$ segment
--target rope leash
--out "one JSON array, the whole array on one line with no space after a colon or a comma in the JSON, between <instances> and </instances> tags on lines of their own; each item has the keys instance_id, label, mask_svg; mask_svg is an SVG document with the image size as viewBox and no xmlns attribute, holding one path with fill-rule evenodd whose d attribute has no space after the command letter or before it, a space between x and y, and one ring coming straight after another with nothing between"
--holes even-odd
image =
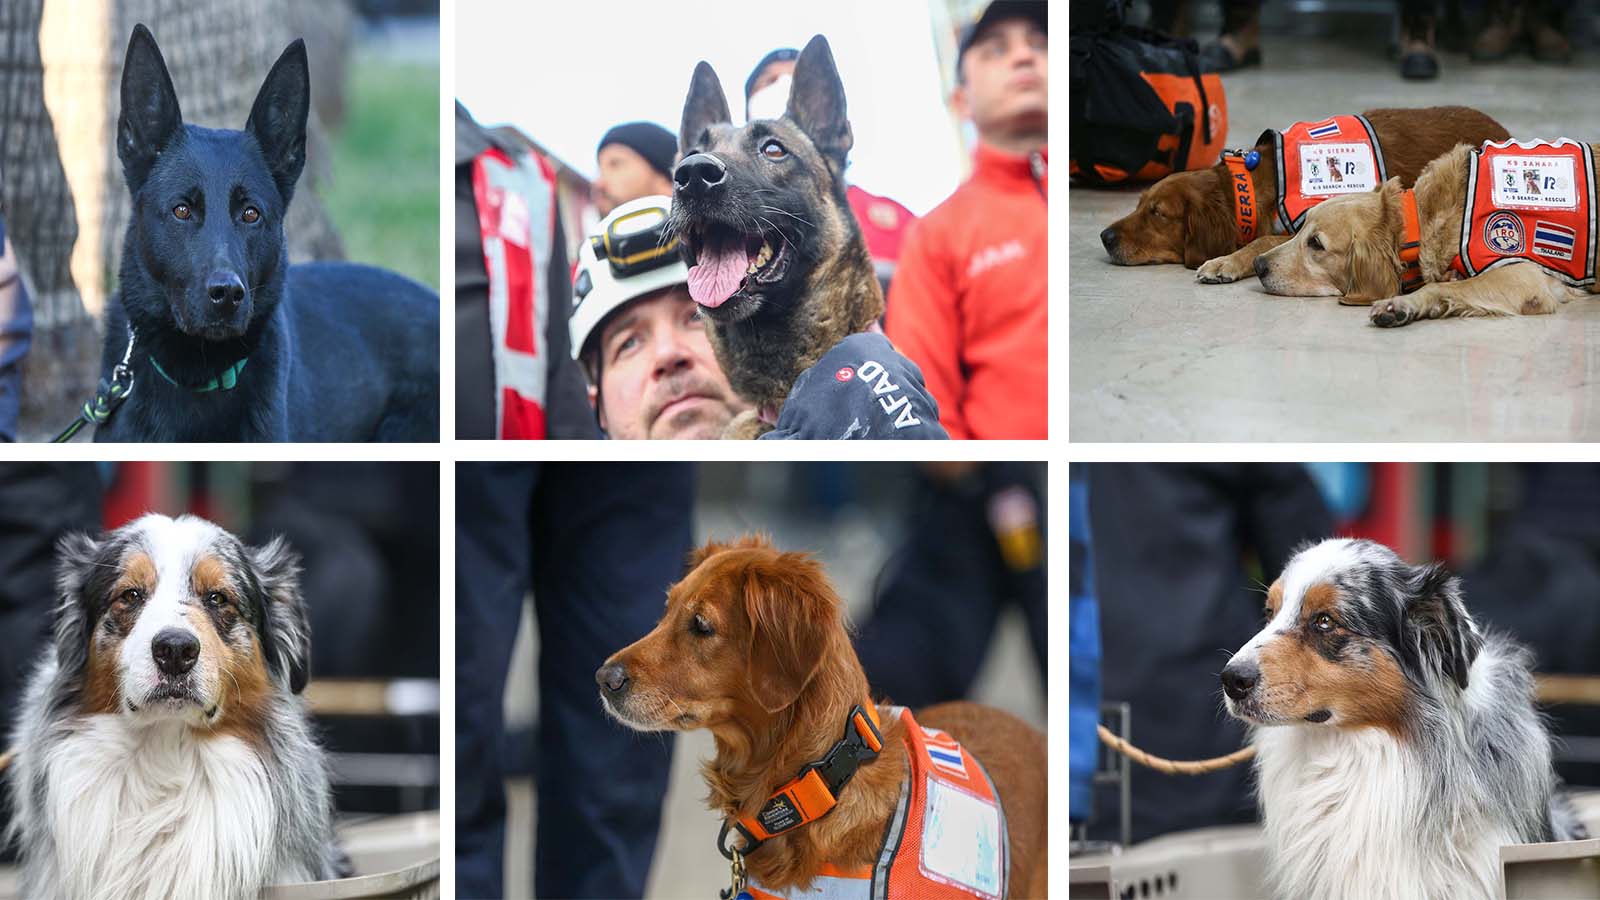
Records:
<instances>
[{"instance_id":1,"label":"rope leash","mask_svg":"<svg viewBox=\"0 0 1600 900\"><path fill-rule=\"evenodd\" d=\"M53 439L51 443L66 443L72 441L85 426L97 427L107 421L120 404L131 394L133 383L130 361L134 343L134 334L130 324L128 344L121 360L113 369L109 379L103 377L99 380L95 396L80 408L77 418Z\"/></svg>"},{"instance_id":2,"label":"rope leash","mask_svg":"<svg viewBox=\"0 0 1600 900\"><path fill-rule=\"evenodd\" d=\"M14 755L14 751L8 751L0 755L0 772L4 772L10 765L13 760Z\"/></svg>"},{"instance_id":3,"label":"rope leash","mask_svg":"<svg viewBox=\"0 0 1600 900\"><path fill-rule=\"evenodd\" d=\"M1197 775L1209 773L1231 767L1255 757L1255 747L1246 747L1225 756L1195 761L1174 761L1152 755L1134 746L1114 734L1104 725L1098 725L1097 729L1101 742L1139 764L1167 774Z\"/></svg>"}]
</instances>

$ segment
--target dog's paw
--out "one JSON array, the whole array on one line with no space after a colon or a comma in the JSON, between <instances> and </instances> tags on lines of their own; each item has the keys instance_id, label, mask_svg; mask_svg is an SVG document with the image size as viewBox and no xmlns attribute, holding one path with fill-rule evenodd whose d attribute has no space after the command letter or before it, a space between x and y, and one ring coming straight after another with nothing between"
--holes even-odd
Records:
<instances>
[{"instance_id":1,"label":"dog's paw","mask_svg":"<svg viewBox=\"0 0 1600 900\"><path fill-rule=\"evenodd\" d=\"M1239 254L1231 254L1227 256L1214 258L1201 265L1197 271L1195 278L1199 284L1214 284L1231 283L1254 274L1253 264L1242 264L1235 257Z\"/></svg>"},{"instance_id":2,"label":"dog's paw","mask_svg":"<svg viewBox=\"0 0 1600 900\"><path fill-rule=\"evenodd\" d=\"M1419 316L1419 311L1406 297L1397 297L1378 301L1372 304L1369 316L1372 324L1379 327L1399 327L1416 320Z\"/></svg>"}]
</instances>

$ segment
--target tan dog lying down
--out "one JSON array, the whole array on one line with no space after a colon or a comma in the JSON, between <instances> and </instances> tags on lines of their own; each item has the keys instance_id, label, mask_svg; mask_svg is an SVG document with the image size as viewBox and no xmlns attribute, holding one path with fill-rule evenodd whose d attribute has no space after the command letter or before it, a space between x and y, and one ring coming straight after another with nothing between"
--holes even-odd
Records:
<instances>
[{"instance_id":1,"label":"tan dog lying down","mask_svg":"<svg viewBox=\"0 0 1600 900\"><path fill-rule=\"evenodd\" d=\"M1370 320L1378 326L1400 326L1419 319L1452 316L1547 314L1561 302L1600 292L1595 249L1600 240L1596 224L1595 159L1600 156L1600 144L1485 144L1503 157L1480 160L1480 153L1464 143L1430 163L1418 178L1412 198L1393 177L1373 192L1332 198L1309 210L1303 227L1292 240L1259 256L1254 267L1268 293L1291 296L1339 296L1346 305L1374 304ZM1535 166L1551 164L1533 151L1566 152L1573 161L1556 173L1555 190L1536 191ZM1570 210L1552 208L1570 202ZM1481 199L1470 209L1472 195Z\"/></svg>"}]
</instances>

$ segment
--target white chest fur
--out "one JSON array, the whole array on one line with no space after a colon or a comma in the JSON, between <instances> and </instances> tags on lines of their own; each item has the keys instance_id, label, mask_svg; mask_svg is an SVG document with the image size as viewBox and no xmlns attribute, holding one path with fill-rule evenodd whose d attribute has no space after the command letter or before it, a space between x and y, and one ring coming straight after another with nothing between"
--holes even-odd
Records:
<instances>
[{"instance_id":1,"label":"white chest fur","mask_svg":"<svg viewBox=\"0 0 1600 900\"><path fill-rule=\"evenodd\" d=\"M94 900L239 900L256 895L270 873L275 815L266 768L255 751L235 737L198 737L188 727L174 722L139 726L116 714L91 716L76 733L59 743L44 761L48 786L47 817L54 843L55 885L61 896Z\"/></svg>"},{"instance_id":2,"label":"white chest fur","mask_svg":"<svg viewBox=\"0 0 1600 900\"><path fill-rule=\"evenodd\" d=\"M1388 734L1378 729L1349 730L1292 727L1259 728L1255 737L1260 795L1269 856L1269 877L1274 896L1323 900L1417 900L1492 898L1497 894L1498 845L1517 839L1480 812L1464 807L1457 816L1437 816L1439 797L1429 797L1424 788L1441 774L1423 772L1423 761Z\"/></svg>"}]
</instances>

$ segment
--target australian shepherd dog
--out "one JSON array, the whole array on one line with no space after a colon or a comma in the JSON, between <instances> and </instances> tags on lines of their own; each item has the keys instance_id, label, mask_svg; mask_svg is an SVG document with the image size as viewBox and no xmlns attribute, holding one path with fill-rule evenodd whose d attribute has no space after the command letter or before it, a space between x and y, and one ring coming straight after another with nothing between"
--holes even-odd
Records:
<instances>
[{"instance_id":1,"label":"australian shepherd dog","mask_svg":"<svg viewBox=\"0 0 1600 900\"><path fill-rule=\"evenodd\" d=\"M329 776L299 693L308 679L309 629L298 587L297 557L280 539L254 549L208 521L150 514L99 539L75 534L60 543L54 638L31 677L14 734L10 789L14 819L10 830L21 854L20 896L66 900L240 900L257 896L264 885L340 877L348 866L334 844Z\"/></svg>"},{"instance_id":2,"label":"australian shepherd dog","mask_svg":"<svg viewBox=\"0 0 1600 900\"><path fill-rule=\"evenodd\" d=\"M1274 896L1286 898L1450 898L1494 898L1500 890L1500 845L1569 839L1585 835L1552 770L1550 739L1533 704L1531 654L1505 637L1479 628L1462 603L1458 580L1438 564L1411 566L1390 549L1370 541L1335 539L1308 546L1296 553L1266 595L1266 626L1231 658L1221 674L1228 713L1250 724L1268 855L1268 878Z\"/></svg>"}]
</instances>

